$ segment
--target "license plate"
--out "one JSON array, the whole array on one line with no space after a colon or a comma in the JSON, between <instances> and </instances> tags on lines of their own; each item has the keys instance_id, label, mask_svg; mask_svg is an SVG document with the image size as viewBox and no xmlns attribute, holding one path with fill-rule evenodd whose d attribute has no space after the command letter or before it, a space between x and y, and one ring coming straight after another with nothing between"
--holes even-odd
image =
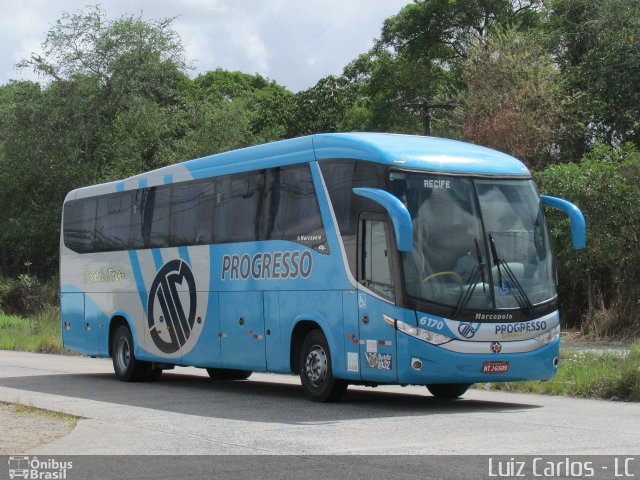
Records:
<instances>
[{"instance_id":1,"label":"license plate","mask_svg":"<svg viewBox=\"0 0 640 480\"><path fill-rule=\"evenodd\" d=\"M483 362L482 373L504 373L508 372L509 368L509 361L497 361L495 362Z\"/></svg>"}]
</instances>

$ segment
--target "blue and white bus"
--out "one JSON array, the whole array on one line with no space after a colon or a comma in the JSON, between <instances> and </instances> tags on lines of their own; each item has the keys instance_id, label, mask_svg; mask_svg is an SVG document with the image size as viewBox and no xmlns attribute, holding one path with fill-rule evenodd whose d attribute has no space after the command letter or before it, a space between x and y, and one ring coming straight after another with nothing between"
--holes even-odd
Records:
<instances>
[{"instance_id":1,"label":"blue and white bus","mask_svg":"<svg viewBox=\"0 0 640 480\"><path fill-rule=\"evenodd\" d=\"M472 383L552 379L558 366L559 320L556 271L543 206L558 208L570 217L574 247L584 246L586 225L579 209L564 200L538 195L529 171L519 160L491 149L439 138L369 133L346 134L320 134L261 145L187 161L119 181L73 190L65 198L61 239L61 292L63 341L65 348L91 356L112 357L116 376L123 381L157 380L163 370L183 365L205 368L214 380L244 380L254 371L299 374L305 396L316 401L337 401L350 384L425 384L434 396L458 398Z\"/></svg>"}]
</instances>

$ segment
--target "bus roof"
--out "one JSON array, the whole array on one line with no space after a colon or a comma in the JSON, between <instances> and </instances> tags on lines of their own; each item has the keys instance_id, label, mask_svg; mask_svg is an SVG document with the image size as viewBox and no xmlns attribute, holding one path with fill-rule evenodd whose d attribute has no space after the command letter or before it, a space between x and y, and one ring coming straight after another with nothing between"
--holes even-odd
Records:
<instances>
[{"instance_id":1,"label":"bus roof","mask_svg":"<svg viewBox=\"0 0 640 480\"><path fill-rule=\"evenodd\" d=\"M438 172L466 173L480 175L514 175L530 177L530 173L523 163L511 156L491 149L463 142L441 138L409 135L359 132L355 133L337 133L319 134L273 142L212 155L183 162L136 175L127 179L83 188L68 193L67 199L89 196L108 192L182 180L191 177L196 179L317 160L338 159L358 159L401 167Z\"/></svg>"},{"instance_id":2,"label":"bus roof","mask_svg":"<svg viewBox=\"0 0 640 480\"><path fill-rule=\"evenodd\" d=\"M188 161L183 164L196 177L207 176L211 173L205 171L213 168L217 170L225 166L244 164L244 169L265 168L315 159L321 161L326 159L347 158L366 160L386 164L426 170L461 173L516 175L529 175L529 171L523 163L511 156L488 148L458 141L440 138L409 135L361 132L363 133L339 133L319 134L275 142L223 153Z\"/></svg>"},{"instance_id":3,"label":"bus roof","mask_svg":"<svg viewBox=\"0 0 640 480\"><path fill-rule=\"evenodd\" d=\"M320 134L313 137L314 148L317 159L338 158L364 158L391 165L401 165L411 168L464 173L519 175L528 175L529 171L523 163L511 156L491 149L459 141L441 138L410 135L375 133L366 133L352 133Z\"/></svg>"}]
</instances>

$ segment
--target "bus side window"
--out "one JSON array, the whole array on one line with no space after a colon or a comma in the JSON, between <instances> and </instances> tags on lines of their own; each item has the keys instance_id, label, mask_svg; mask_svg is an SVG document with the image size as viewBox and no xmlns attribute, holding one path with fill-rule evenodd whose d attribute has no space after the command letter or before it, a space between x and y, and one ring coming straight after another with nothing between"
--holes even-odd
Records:
<instances>
[{"instance_id":1,"label":"bus side window","mask_svg":"<svg viewBox=\"0 0 640 480\"><path fill-rule=\"evenodd\" d=\"M113 194L106 195L98 199L97 208L94 245L93 246L93 251L107 251L127 249L129 242L129 231L132 208L132 196L131 192L121 192Z\"/></svg>"},{"instance_id":2,"label":"bus side window","mask_svg":"<svg viewBox=\"0 0 640 480\"><path fill-rule=\"evenodd\" d=\"M169 227L170 213L171 185L164 185L149 188L151 197L145 206L145 211L143 214L145 222L144 229L144 235L148 248L164 248L169 246Z\"/></svg>"},{"instance_id":3,"label":"bus side window","mask_svg":"<svg viewBox=\"0 0 640 480\"><path fill-rule=\"evenodd\" d=\"M150 188L143 188L133 191L133 197L132 210L130 227L129 248L136 249L145 248L145 233L144 229L145 223L144 218L145 208L149 195Z\"/></svg>"},{"instance_id":4,"label":"bus side window","mask_svg":"<svg viewBox=\"0 0 640 480\"><path fill-rule=\"evenodd\" d=\"M171 218L170 223L170 242L172 246L209 244L212 240L213 228L214 188L211 179L177 183L172 186Z\"/></svg>"},{"instance_id":5,"label":"bus side window","mask_svg":"<svg viewBox=\"0 0 640 480\"><path fill-rule=\"evenodd\" d=\"M67 247L77 252L82 253L90 252L93 247L95 231L96 211L97 202L95 198L90 198L71 201L64 206L64 242Z\"/></svg>"},{"instance_id":6,"label":"bus side window","mask_svg":"<svg viewBox=\"0 0 640 480\"><path fill-rule=\"evenodd\" d=\"M263 222L264 233L263 238L267 240L280 240L299 241L300 236L319 236L324 238L325 233L312 176L309 165L305 164L274 168L268 171L265 193L267 197L266 204L266 213ZM325 241L320 239L319 243Z\"/></svg>"},{"instance_id":7,"label":"bus side window","mask_svg":"<svg viewBox=\"0 0 640 480\"><path fill-rule=\"evenodd\" d=\"M214 228L213 217L213 213L215 202L215 188L213 179L208 179L201 184L201 186L195 211L195 238L193 243L197 245L209 244L213 242L213 232Z\"/></svg>"},{"instance_id":8,"label":"bus side window","mask_svg":"<svg viewBox=\"0 0 640 480\"><path fill-rule=\"evenodd\" d=\"M251 242L259 240L259 225L262 215L262 203L264 196L264 171L253 171L220 177L215 179L215 201L214 218L215 232L214 243Z\"/></svg>"},{"instance_id":9,"label":"bus side window","mask_svg":"<svg viewBox=\"0 0 640 480\"><path fill-rule=\"evenodd\" d=\"M361 256L360 283L386 298L393 298L393 289L391 279L390 262L388 242L388 236L386 222L378 219L362 218L360 227L361 243Z\"/></svg>"}]
</instances>

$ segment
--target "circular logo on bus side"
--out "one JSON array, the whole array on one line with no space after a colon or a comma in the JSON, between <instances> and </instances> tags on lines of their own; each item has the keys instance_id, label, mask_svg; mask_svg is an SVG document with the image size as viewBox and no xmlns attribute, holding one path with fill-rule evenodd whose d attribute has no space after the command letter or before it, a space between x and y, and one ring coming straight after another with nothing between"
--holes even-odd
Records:
<instances>
[{"instance_id":1,"label":"circular logo on bus side","mask_svg":"<svg viewBox=\"0 0 640 480\"><path fill-rule=\"evenodd\" d=\"M459 332L461 336L467 339L471 338L475 335L476 331L475 327L472 325L468 323L460 323L458 327L458 332Z\"/></svg>"},{"instance_id":2,"label":"circular logo on bus side","mask_svg":"<svg viewBox=\"0 0 640 480\"><path fill-rule=\"evenodd\" d=\"M192 271L185 261L177 259L168 262L159 270L151 286L148 304L148 323L151 337L155 345L163 352L169 354L177 352L187 341L191 335L195 320L197 299L195 281Z\"/></svg>"}]
</instances>

